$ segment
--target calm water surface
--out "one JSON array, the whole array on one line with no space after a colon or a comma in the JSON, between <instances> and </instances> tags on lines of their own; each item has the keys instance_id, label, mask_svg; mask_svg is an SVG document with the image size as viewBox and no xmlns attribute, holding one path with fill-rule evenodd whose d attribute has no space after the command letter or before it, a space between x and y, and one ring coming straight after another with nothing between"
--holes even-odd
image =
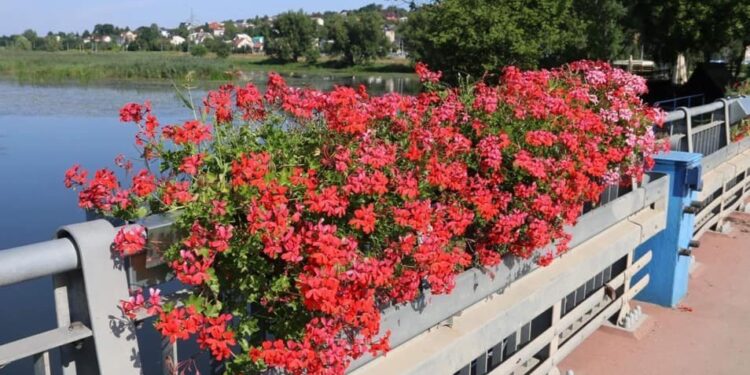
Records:
<instances>
[{"instance_id":1,"label":"calm water surface","mask_svg":"<svg viewBox=\"0 0 750 375\"><path fill-rule=\"evenodd\" d=\"M0 250L50 239L60 226L85 220L84 214L77 206L76 194L63 187L64 171L76 162L91 170L103 167L113 167L113 159L118 153L135 156L133 142L134 126L120 123L117 112L123 103L150 100L162 124L188 119L191 115L182 105L169 84L112 83L89 86L71 85L41 86L20 85L14 82L0 80ZM0 287L0 344L54 328L55 324L51 278L43 278L8 287ZM291 77L287 79L290 85L327 89L336 84L366 84L374 95L389 92L414 92L417 84L414 77ZM160 374L158 349L147 343L141 352L145 374ZM0 375L31 373L31 361L27 359L0 369ZM211 85L205 85L193 94L199 99ZM263 76L251 77L262 88Z\"/></svg>"}]
</instances>

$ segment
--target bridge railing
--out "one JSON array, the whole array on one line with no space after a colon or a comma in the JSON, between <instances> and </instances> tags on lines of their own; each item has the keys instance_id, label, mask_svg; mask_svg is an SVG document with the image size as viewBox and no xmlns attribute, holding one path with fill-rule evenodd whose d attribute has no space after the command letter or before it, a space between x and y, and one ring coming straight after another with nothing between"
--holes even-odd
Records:
<instances>
[{"instance_id":1,"label":"bridge railing","mask_svg":"<svg viewBox=\"0 0 750 375\"><path fill-rule=\"evenodd\" d=\"M750 142L747 138L737 141L732 140L733 129L742 126L742 122L750 113L750 97L738 97L727 99L721 99L715 102L693 108L681 108L669 113L664 129L669 135L673 150L699 153L703 155L702 161L704 186L701 192L696 194L695 201L690 209L695 212L694 238L698 238L707 230L720 228L727 215L744 204L744 200L750 193L750 181L747 177L750 167Z\"/></svg>"},{"instance_id":2,"label":"bridge railing","mask_svg":"<svg viewBox=\"0 0 750 375\"><path fill-rule=\"evenodd\" d=\"M695 94L658 101L653 103L653 105L661 108L666 111L672 111L680 107L691 107L705 104L705 94Z\"/></svg>"}]
</instances>

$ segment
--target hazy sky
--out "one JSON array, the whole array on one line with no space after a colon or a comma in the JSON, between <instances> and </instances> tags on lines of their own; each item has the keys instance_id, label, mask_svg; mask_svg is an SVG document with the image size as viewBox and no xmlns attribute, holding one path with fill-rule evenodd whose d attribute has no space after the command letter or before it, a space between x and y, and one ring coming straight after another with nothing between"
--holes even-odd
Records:
<instances>
[{"instance_id":1,"label":"hazy sky","mask_svg":"<svg viewBox=\"0 0 750 375\"><path fill-rule=\"evenodd\" d=\"M401 0L307 0L247 0L241 1L219 0L124 0L118 1L100 0L0 0L0 35L22 33L25 29L32 28L40 34L45 34L49 31L80 32L86 29L91 30L96 23L111 23L122 27L126 26L135 27L157 23L161 26L176 27L180 22L188 20L192 8L196 21L203 22L216 20L249 18L257 15L272 15L288 10L324 11L331 10L353 9L372 3L404 6L405 2Z\"/></svg>"}]
</instances>

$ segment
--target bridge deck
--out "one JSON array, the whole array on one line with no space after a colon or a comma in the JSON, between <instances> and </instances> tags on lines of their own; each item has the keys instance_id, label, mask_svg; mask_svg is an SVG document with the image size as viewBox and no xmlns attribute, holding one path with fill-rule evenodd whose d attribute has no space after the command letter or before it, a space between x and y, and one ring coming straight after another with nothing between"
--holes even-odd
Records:
<instances>
[{"instance_id":1,"label":"bridge deck","mask_svg":"<svg viewBox=\"0 0 750 375\"><path fill-rule=\"evenodd\" d=\"M733 229L729 234L707 233L701 238L701 246L694 253L700 266L690 280L689 293L676 310L642 303L643 309L655 321L649 333L640 340L599 330L567 357L558 367L563 374L568 370L573 370L575 375L664 374L700 375L709 374L750 374L750 285L747 271L750 267L750 214L733 213L730 217Z\"/></svg>"}]
</instances>

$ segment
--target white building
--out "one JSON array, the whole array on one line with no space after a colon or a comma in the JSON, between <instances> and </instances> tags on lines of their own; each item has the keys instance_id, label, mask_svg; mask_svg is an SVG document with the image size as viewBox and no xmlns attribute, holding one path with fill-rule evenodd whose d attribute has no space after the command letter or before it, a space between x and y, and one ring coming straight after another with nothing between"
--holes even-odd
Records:
<instances>
[{"instance_id":1,"label":"white building","mask_svg":"<svg viewBox=\"0 0 750 375\"><path fill-rule=\"evenodd\" d=\"M178 46L184 44L186 41L186 39L178 35L173 35L170 40L170 44L174 46Z\"/></svg>"},{"instance_id":2,"label":"white building","mask_svg":"<svg viewBox=\"0 0 750 375\"><path fill-rule=\"evenodd\" d=\"M212 32L213 36L218 37L223 37L225 30L223 25L217 22L213 22L209 24L209 28Z\"/></svg>"},{"instance_id":3,"label":"white building","mask_svg":"<svg viewBox=\"0 0 750 375\"><path fill-rule=\"evenodd\" d=\"M232 42L234 49L243 50L252 50L254 45L253 40L249 35L242 33L236 35Z\"/></svg>"},{"instance_id":4,"label":"white building","mask_svg":"<svg viewBox=\"0 0 750 375\"><path fill-rule=\"evenodd\" d=\"M214 36L210 33L204 32L202 29L197 32L196 32L189 34L188 39L191 42L197 44L203 44L206 40L210 39L214 39Z\"/></svg>"},{"instance_id":5,"label":"white building","mask_svg":"<svg viewBox=\"0 0 750 375\"><path fill-rule=\"evenodd\" d=\"M386 38L391 44L395 43L396 39L396 35L395 30L391 29L386 29L384 32Z\"/></svg>"},{"instance_id":6,"label":"white building","mask_svg":"<svg viewBox=\"0 0 750 375\"><path fill-rule=\"evenodd\" d=\"M137 38L137 34L136 34L131 31L127 31L125 32L120 34L120 44L128 44L134 42Z\"/></svg>"},{"instance_id":7,"label":"white building","mask_svg":"<svg viewBox=\"0 0 750 375\"><path fill-rule=\"evenodd\" d=\"M325 24L325 22L323 18L319 17L313 17L312 20L319 26L324 26Z\"/></svg>"}]
</instances>

